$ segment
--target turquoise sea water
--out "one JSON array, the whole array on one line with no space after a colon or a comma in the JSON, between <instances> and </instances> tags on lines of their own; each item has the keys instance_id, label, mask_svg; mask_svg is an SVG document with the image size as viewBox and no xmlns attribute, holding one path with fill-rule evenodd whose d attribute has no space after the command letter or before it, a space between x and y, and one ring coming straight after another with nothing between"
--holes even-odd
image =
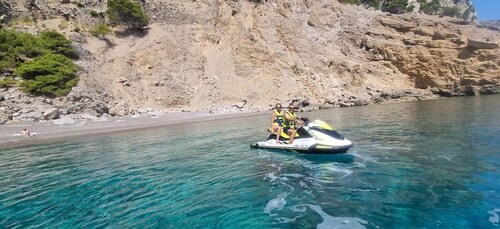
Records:
<instances>
[{"instance_id":1,"label":"turquoise sea water","mask_svg":"<svg viewBox=\"0 0 500 229\"><path fill-rule=\"evenodd\" d=\"M83 138L69 141L58 141L36 145L0 149L0 228L500 228L500 96L482 96L325 110L300 114L312 119L317 118L327 121L356 145L345 155L302 155L281 151L250 149L249 144L267 138L268 115L161 127L157 129Z\"/></svg>"}]
</instances>

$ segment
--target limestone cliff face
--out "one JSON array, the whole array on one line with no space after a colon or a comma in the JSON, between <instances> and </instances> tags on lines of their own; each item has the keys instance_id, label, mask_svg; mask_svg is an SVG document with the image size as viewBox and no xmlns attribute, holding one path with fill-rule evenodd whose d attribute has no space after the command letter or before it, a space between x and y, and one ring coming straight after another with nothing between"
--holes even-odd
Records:
<instances>
[{"instance_id":1,"label":"limestone cliff face","mask_svg":"<svg viewBox=\"0 0 500 229\"><path fill-rule=\"evenodd\" d=\"M358 6L341 4L334 0L275 0L258 3L244 0L236 1L219 1L166 0L144 1L144 6L151 17L151 24L145 33L128 36L108 36L107 40L93 38L84 31L74 33L71 26L85 27L101 19L89 16L90 11L105 12L105 2L83 0L76 4L68 0L66 4L48 0L37 0L35 9L30 9L16 1L7 1L18 16L31 14L39 19L38 25L62 30L74 41L82 56L78 63L82 68L79 85L67 98L53 104L71 113L85 112L98 114L107 113L118 115L133 113L141 108L198 110L267 109L277 102L286 103L296 101L314 108L322 107L363 105L397 99L424 99L438 94L444 96L500 93L500 60L500 33L452 18L414 14L392 15ZM62 15L69 20L69 28L61 29L61 19L52 19ZM17 29L27 29L22 25L16 25ZM467 4L468 1L452 1Z\"/></svg>"},{"instance_id":2,"label":"limestone cliff face","mask_svg":"<svg viewBox=\"0 0 500 229\"><path fill-rule=\"evenodd\" d=\"M459 95L466 94L470 95L491 93L498 90L498 86L500 74L500 50L498 46L499 38L499 33L482 29L441 18L416 17L412 15L404 15L396 17L377 17L379 24L369 29L363 45L370 54L369 59L373 61L389 61L400 71L411 78L416 88L433 88L437 92L443 95Z\"/></svg>"}]
</instances>

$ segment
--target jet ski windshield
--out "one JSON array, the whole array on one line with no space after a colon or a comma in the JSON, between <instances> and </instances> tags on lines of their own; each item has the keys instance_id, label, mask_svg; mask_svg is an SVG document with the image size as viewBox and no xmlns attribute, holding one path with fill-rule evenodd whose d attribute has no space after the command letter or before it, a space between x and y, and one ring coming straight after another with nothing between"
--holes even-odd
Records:
<instances>
[{"instance_id":1,"label":"jet ski windshield","mask_svg":"<svg viewBox=\"0 0 500 229\"><path fill-rule=\"evenodd\" d=\"M336 131L335 130L331 130L323 129L319 127L311 127L311 129L317 131L321 133L323 133L333 138L340 140L344 140L345 138L340 134Z\"/></svg>"}]
</instances>

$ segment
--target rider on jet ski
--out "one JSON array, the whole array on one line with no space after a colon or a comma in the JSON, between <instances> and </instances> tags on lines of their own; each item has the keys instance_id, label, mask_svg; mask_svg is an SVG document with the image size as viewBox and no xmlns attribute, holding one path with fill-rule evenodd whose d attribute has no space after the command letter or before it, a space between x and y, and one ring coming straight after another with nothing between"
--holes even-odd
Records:
<instances>
[{"instance_id":1,"label":"rider on jet ski","mask_svg":"<svg viewBox=\"0 0 500 229\"><path fill-rule=\"evenodd\" d=\"M276 144L280 143L279 142L280 135L283 128L284 118L284 111L282 110L282 106L279 102L275 107L276 110L273 113L272 117L271 132L274 134L276 134Z\"/></svg>"},{"instance_id":2,"label":"rider on jet ski","mask_svg":"<svg viewBox=\"0 0 500 229\"><path fill-rule=\"evenodd\" d=\"M298 108L292 104L291 103L288 107L287 111L285 113L284 118L283 131L290 136L289 140L289 144L293 144L294 139L295 135L298 125L302 125L303 124L300 117L296 116L295 112Z\"/></svg>"}]
</instances>

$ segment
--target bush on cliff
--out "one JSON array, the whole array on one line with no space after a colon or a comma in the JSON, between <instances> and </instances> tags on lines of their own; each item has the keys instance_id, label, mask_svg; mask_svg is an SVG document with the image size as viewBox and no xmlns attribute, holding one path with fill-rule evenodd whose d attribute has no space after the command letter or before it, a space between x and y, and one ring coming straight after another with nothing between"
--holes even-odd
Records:
<instances>
[{"instance_id":1,"label":"bush on cliff","mask_svg":"<svg viewBox=\"0 0 500 229\"><path fill-rule=\"evenodd\" d=\"M420 3L420 11L421 11L426 14L433 15L437 15L439 14L441 9L441 5L439 1L437 0L433 0L429 2L428 2L425 0L418 0L416 1Z\"/></svg>"},{"instance_id":2,"label":"bush on cliff","mask_svg":"<svg viewBox=\"0 0 500 229\"><path fill-rule=\"evenodd\" d=\"M68 57L73 58L77 57L75 49L71 46L71 42L62 35L54 31L44 31L38 37L31 34L18 32L12 30L0 29L0 70L16 68L27 60L46 54L53 53L61 54Z\"/></svg>"},{"instance_id":3,"label":"bush on cliff","mask_svg":"<svg viewBox=\"0 0 500 229\"><path fill-rule=\"evenodd\" d=\"M381 4L380 0L365 0L364 2L364 6L365 4L366 6L374 9L379 10L381 6Z\"/></svg>"},{"instance_id":4,"label":"bush on cliff","mask_svg":"<svg viewBox=\"0 0 500 229\"><path fill-rule=\"evenodd\" d=\"M15 79L9 78L2 78L4 79L0 79L0 88L6 88L11 87L17 84L17 81L13 80Z\"/></svg>"},{"instance_id":5,"label":"bush on cliff","mask_svg":"<svg viewBox=\"0 0 500 229\"><path fill-rule=\"evenodd\" d=\"M9 69L13 69L23 62L23 59L32 58L42 54L46 51L37 45L36 37L30 34L24 33L18 33L14 31L10 30L0 29L0 70Z\"/></svg>"},{"instance_id":6,"label":"bush on cliff","mask_svg":"<svg viewBox=\"0 0 500 229\"><path fill-rule=\"evenodd\" d=\"M40 47L44 48L45 49L49 51L45 53L54 53L63 55L70 58L76 58L78 57L76 51L71 45L71 41L69 40L63 35L55 31L48 30L41 33L38 40Z\"/></svg>"},{"instance_id":7,"label":"bush on cliff","mask_svg":"<svg viewBox=\"0 0 500 229\"><path fill-rule=\"evenodd\" d=\"M90 29L89 31L91 35L96 37L100 37L104 39L106 38L104 37L112 32L112 30L110 27L103 23L100 23Z\"/></svg>"},{"instance_id":8,"label":"bush on cliff","mask_svg":"<svg viewBox=\"0 0 500 229\"><path fill-rule=\"evenodd\" d=\"M45 31L37 36L27 33L18 32L13 30L0 29L0 72L12 75L2 79L0 83L0 87L8 87L18 85L18 81L14 80L12 76L19 75L25 80L19 84L22 90L37 95L59 96L68 93L77 82L76 75L79 67L69 58L76 58L77 54L70 41L61 34L54 31Z\"/></svg>"},{"instance_id":9,"label":"bush on cliff","mask_svg":"<svg viewBox=\"0 0 500 229\"><path fill-rule=\"evenodd\" d=\"M387 1L382 7L384 11L389 12L393 14L402 14L406 12L407 12L408 3L407 0L393 0L391 1Z\"/></svg>"},{"instance_id":10,"label":"bush on cliff","mask_svg":"<svg viewBox=\"0 0 500 229\"><path fill-rule=\"evenodd\" d=\"M36 95L59 96L67 94L77 83L76 73L78 70L78 66L72 62L72 60L65 56L60 54L45 54L45 55L26 62L16 69L16 73L21 76L24 80L20 85L23 91Z\"/></svg>"},{"instance_id":11,"label":"bush on cliff","mask_svg":"<svg viewBox=\"0 0 500 229\"><path fill-rule=\"evenodd\" d=\"M133 0L108 0L107 5L108 9L107 9L106 13L109 19L112 24L119 24L134 28L139 28L147 25L149 21L148 16L142 8L140 4Z\"/></svg>"},{"instance_id":12,"label":"bush on cliff","mask_svg":"<svg viewBox=\"0 0 500 229\"><path fill-rule=\"evenodd\" d=\"M339 0L339 2L346 4L353 4L357 5L361 4L360 0Z\"/></svg>"}]
</instances>

